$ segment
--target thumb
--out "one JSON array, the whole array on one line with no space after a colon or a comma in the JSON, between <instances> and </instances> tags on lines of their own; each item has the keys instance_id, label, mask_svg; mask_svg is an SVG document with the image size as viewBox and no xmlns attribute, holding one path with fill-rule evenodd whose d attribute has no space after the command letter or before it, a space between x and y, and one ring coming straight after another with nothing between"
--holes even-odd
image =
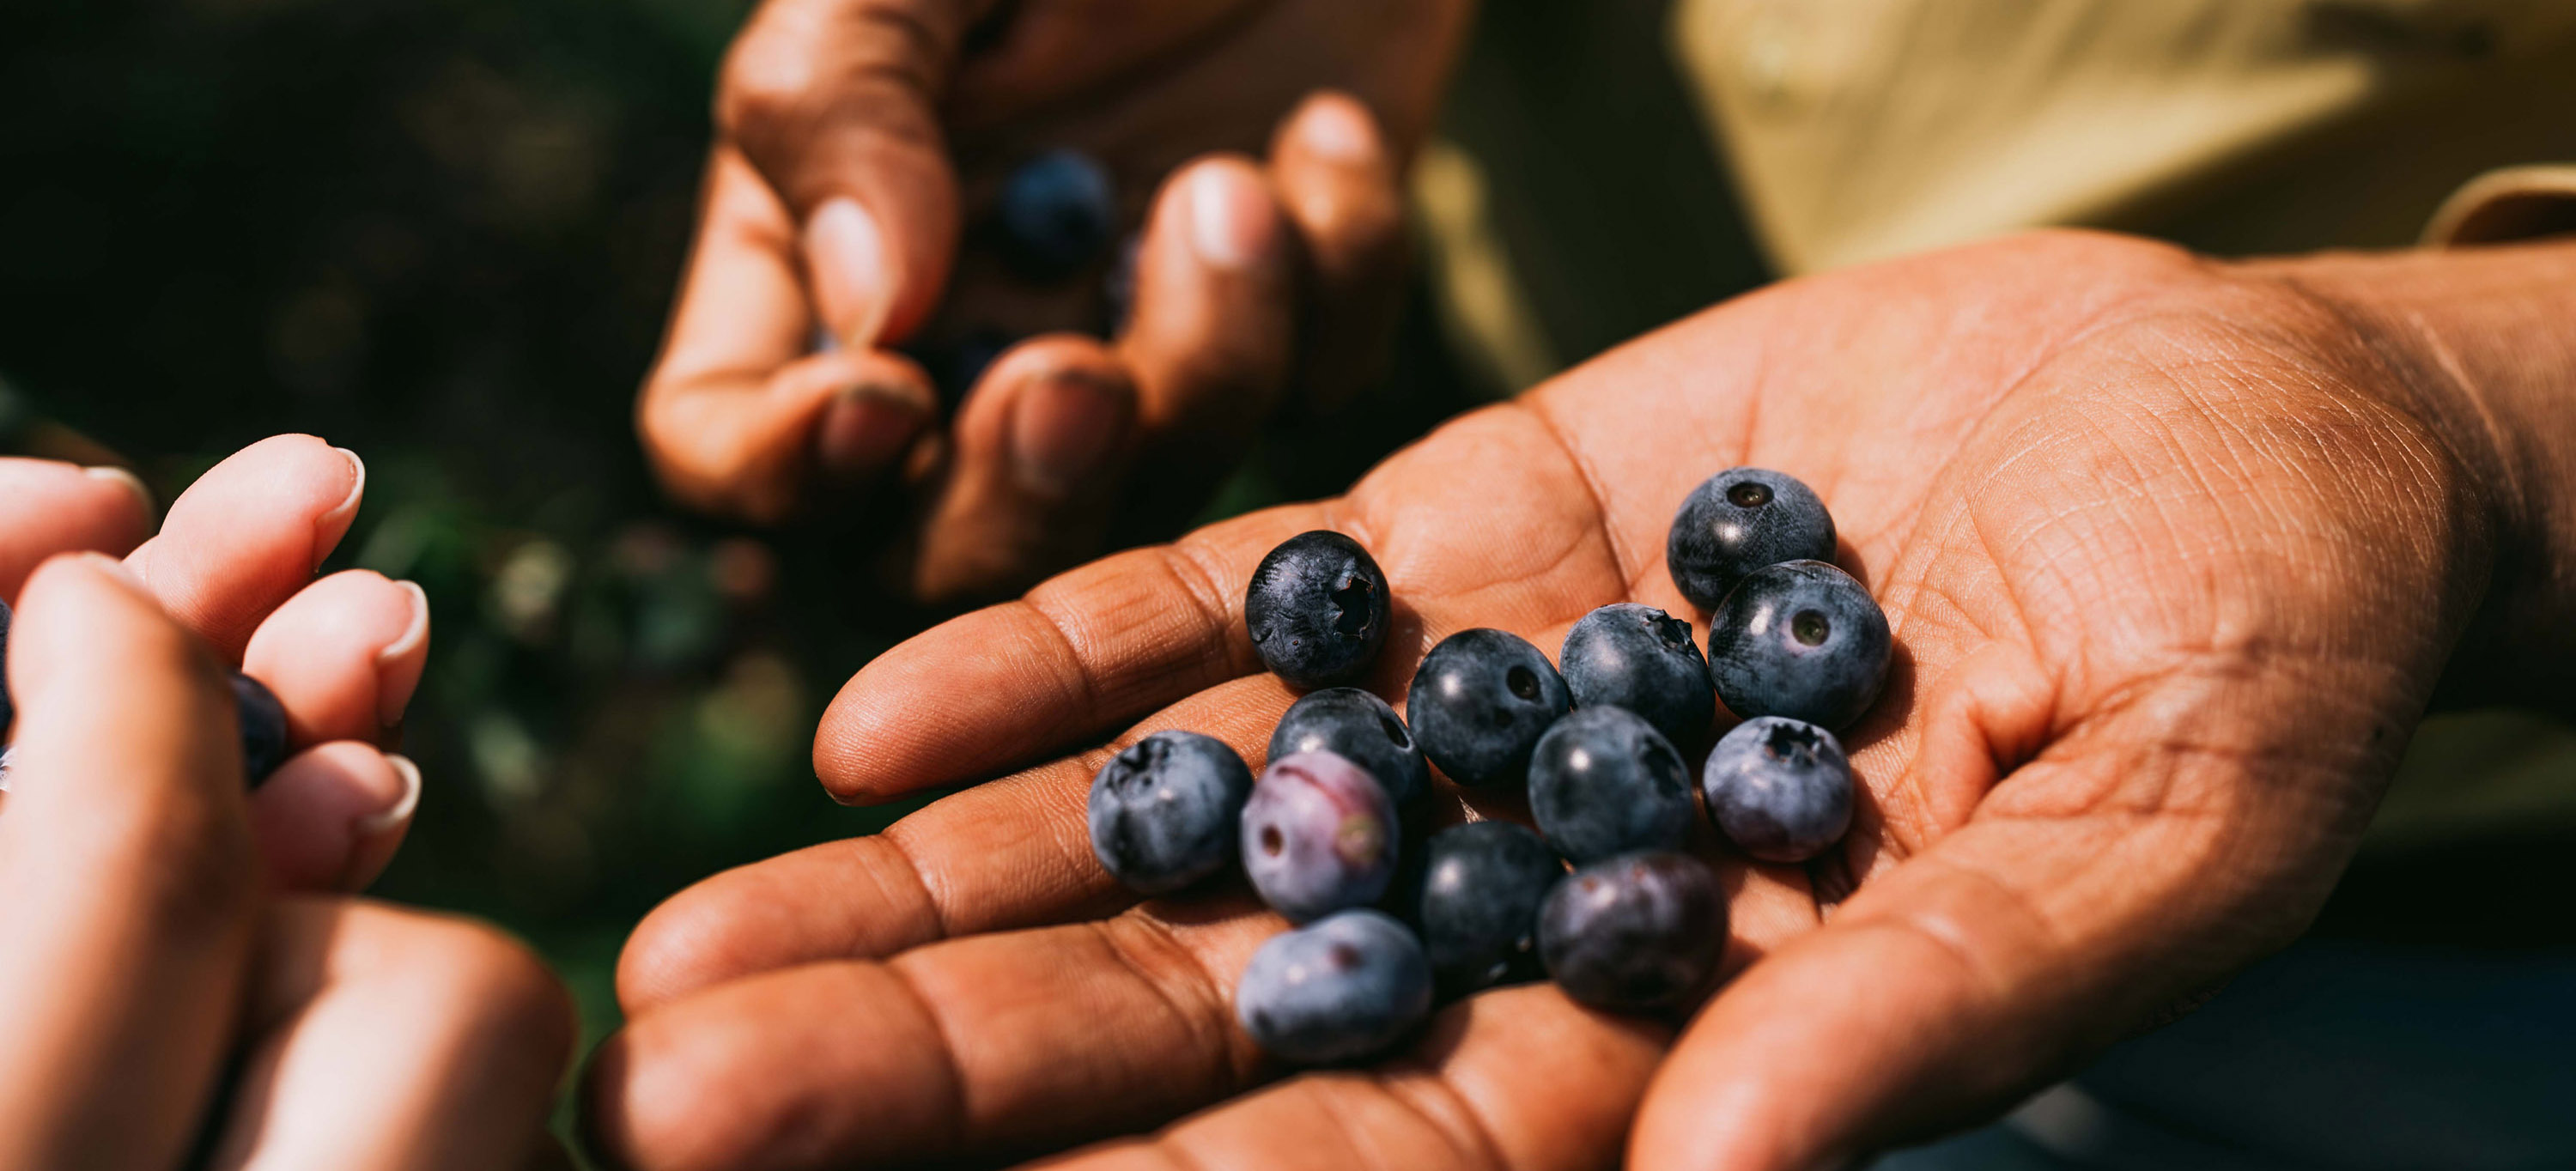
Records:
<instances>
[{"instance_id":1,"label":"thumb","mask_svg":"<svg viewBox=\"0 0 2576 1171\"><path fill-rule=\"evenodd\" d=\"M721 130L776 190L800 226L807 282L825 327L845 346L866 347L905 335L928 315L948 274L958 230L957 180L948 159L938 111L979 0L767 0L753 16L728 54L718 86L717 119Z\"/></svg>"}]
</instances>

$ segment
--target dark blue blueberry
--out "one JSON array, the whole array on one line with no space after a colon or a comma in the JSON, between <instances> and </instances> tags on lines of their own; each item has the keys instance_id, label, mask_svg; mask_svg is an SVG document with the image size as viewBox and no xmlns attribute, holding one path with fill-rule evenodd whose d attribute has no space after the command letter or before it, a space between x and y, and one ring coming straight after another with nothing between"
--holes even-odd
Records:
<instances>
[{"instance_id":1,"label":"dark blue blueberry","mask_svg":"<svg viewBox=\"0 0 2576 1171\"><path fill-rule=\"evenodd\" d=\"M1578 708L1551 727L1534 750L1529 775L1529 802L1539 830L1558 851L1578 864L1645 849L1678 849L1687 843L1695 816L1687 765L1667 739L1642 718L1618 706Z\"/></svg>"},{"instance_id":2,"label":"dark blue blueberry","mask_svg":"<svg viewBox=\"0 0 2576 1171\"><path fill-rule=\"evenodd\" d=\"M1694 489L1677 512L1667 540L1667 566L1680 593L1704 610L1714 611L1737 582L1757 569L1788 560L1832 560L1836 546L1835 526L1822 501L1805 485L1789 475L1758 468L1739 467L1717 474Z\"/></svg>"},{"instance_id":3,"label":"dark blue blueberry","mask_svg":"<svg viewBox=\"0 0 2576 1171\"><path fill-rule=\"evenodd\" d=\"M1281 718L1268 744L1267 757L1273 760L1303 752L1330 750L1368 770L1384 786L1400 811L1418 809L1429 794L1429 769L1423 753L1391 706L1370 691L1339 686L1311 692L1294 703Z\"/></svg>"},{"instance_id":4,"label":"dark blue blueberry","mask_svg":"<svg viewBox=\"0 0 2576 1171\"><path fill-rule=\"evenodd\" d=\"M1319 529L1295 536L1272 550L1257 567L1246 591L1246 620L1255 647L1268 668L1295 686L1310 688L1347 683L1367 673L1383 643L1389 619L1390 596L1383 573L1364 547L1340 533Z\"/></svg>"},{"instance_id":5,"label":"dark blue blueberry","mask_svg":"<svg viewBox=\"0 0 2576 1171\"><path fill-rule=\"evenodd\" d=\"M1701 745L1715 722L1715 696L1701 651L1693 640L1691 625L1655 607L1634 603L1617 603L1593 610L1571 628L1560 653L1560 668L1575 707L1612 706L1625 708L1645 718L1677 746Z\"/></svg>"},{"instance_id":6,"label":"dark blue blueberry","mask_svg":"<svg viewBox=\"0 0 2576 1171\"><path fill-rule=\"evenodd\" d=\"M245 674L234 672L229 680L236 705L243 753L242 762L245 779L255 788L285 762L288 748L288 728L282 704L267 686Z\"/></svg>"},{"instance_id":7,"label":"dark blue blueberry","mask_svg":"<svg viewBox=\"0 0 2576 1171\"><path fill-rule=\"evenodd\" d=\"M1851 823L1854 780L1844 750L1832 732L1811 723L1779 717L1759 717L1739 725L1719 741L1706 762L1701 787L1712 819L1728 838L1754 858L1781 863L1800 862L1817 855L1840 839Z\"/></svg>"},{"instance_id":8,"label":"dark blue blueberry","mask_svg":"<svg viewBox=\"0 0 2576 1171\"><path fill-rule=\"evenodd\" d=\"M8 634L12 619L12 610L5 601L0 601L0 733L6 732L13 718L14 708L8 688L6 673Z\"/></svg>"},{"instance_id":9,"label":"dark blue blueberry","mask_svg":"<svg viewBox=\"0 0 2576 1171\"><path fill-rule=\"evenodd\" d=\"M1865 715L1883 686L1892 651L1890 628L1882 611L1857 581L1833 565L1818 561L1795 561L1767 567L1747 576L1712 617L1708 655L1710 674L1720 700L1738 717L1783 716L1838 729L1847 727Z\"/></svg>"},{"instance_id":10,"label":"dark blue blueberry","mask_svg":"<svg viewBox=\"0 0 2576 1171\"><path fill-rule=\"evenodd\" d=\"M1150 895L1176 891L1217 871L1236 858L1242 812L1255 782L1248 768L1231 748L1210 736L1168 729L1148 736L1115 755L1098 773L1089 792L1088 821L1094 853L1106 870L1130 889Z\"/></svg>"},{"instance_id":11,"label":"dark blue blueberry","mask_svg":"<svg viewBox=\"0 0 2576 1171\"><path fill-rule=\"evenodd\" d=\"M1542 653L1522 638L1499 630L1476 627L1445 638L1424 658L1409 688L1407 711L1415 737L1430 761L1462 786L1516 785L1524 780L1532 750L1549 727L1570 708L1566 684Z\"/></svg>"},{"instance_id":12,"label":"dark blue blueberry","mask_svg":"<svg viewBox=\"0 0 2576 1171\"><path fill-rule=\"evenodd\" d=\"M1451 994L1462 994L1510 980L1525 980L1539 976L1535 939L1538 908L1565 873L1563 862L1533 830L1510 822L1484 821L1453 826L1429 837L1419 884L1408 888L1400 912L1418 927L1438 985Z\"/></svg>"},{"instance_id":13,"label":"dark blue blueberry","mask_svg":"<svg viewBox=\"0 0 2576 1171\"><path fill-rule=\"evenodd\" d=\"M1715 873L1695 856L1668 852L1644 852L1620 856L1579 868L1555 887L1540 911L1539 948L1548 975L1573 999L1597 1008L1638 1011L1674 1008L1687 1004L1709 981L1722 955L1727 935L1727 907Z\"/></svg>"},{"instance_id":14,"label":"dark blue blueberry","mask_svg":"<svg viewBox=\"0 0 2576 1171\"><path fill-rule=\"evenodd\" d=\"M1399 843L1395 807L1383 787L1366 769L1330 751L1302 753L1271 761L1255 785L1241 816L1241 851L1247 876L1264 902L1292 922L1306 922L1336 911L1373 903L1386 891L1396 864Z\"/></svg>"},{"instance_id":15,"label":"dark blue blueberry","mask_svg":"<svg viewBox=\"0 0 2576 1171\"><path fill-rule=\"evenodd\" d=\"M1427 1015L1432 997L1431 971L1420 943L1401 923L1380 911L1354 908L1272 938L1256 951L1236 989L1236 1012L1243 1029L1267 1052L1288 1062L1311 1065L1347 1062L1380 1053L1401 1039Z\"/></svg>"},{"instance_id":16,"label":"dark blue blueberry","mask_svg":"<svg viewBox=\"0 0 2576 1171\"><path fill-rule=\"evenodd\" d=\"M1118 210L1113 182L1107 171L1089 155L1074 150L1051 150L1023 162L1004 179L995 212L1004 256L1027 276L1044 280L1060 279L1091 265L1103 256L1117 233Z\"/></svg>"}]
</instances>

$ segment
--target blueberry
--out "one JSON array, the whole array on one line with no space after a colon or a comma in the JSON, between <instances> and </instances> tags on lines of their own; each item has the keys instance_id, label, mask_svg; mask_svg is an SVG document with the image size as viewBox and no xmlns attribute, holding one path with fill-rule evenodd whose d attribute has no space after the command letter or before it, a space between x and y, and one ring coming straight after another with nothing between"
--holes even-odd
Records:
<instances>
[{"instance_id":1,"label":"blueberry","mask_svg":"<svg viewBox=\"0 0 2576 1171\"><path fill-rule=\"evenodd\" d=\"M1241 817L1241 851L1248 877L1265 903L1293 922L1306 922L1335 911L1374 903L1386 890L1397 860L1396 810L1385 790L1366 769L1330 751L1300 753L1271 761L1255 785Z\"/></svg>"},{"instance_id":2,"label":"blueberry","mask_svg":"<svg viewBox=\"0 0 2576 1171\"><path fill-rule=\"evenodd\" d=\"M996 211L1004 257L1027 276L1042 280L1060 279L1088 266L1103 257L1117 230L1118 208L1111 176L1095 159L1077 150L1050 150L1025 161L1004 178Z\"/></svg>"},{"instance_id":3,"label":"blueberry","mask_svg":"<svg viewBox=\"0 0 2576 1171\"><path fill-rule=\"evenodd\" d=\"M1255 570L1246 591L1246 620L1255 647L1268 668L1295 686L1310 688L1346 683L1367 673L1383 643L1389 619L1389 593L1383 572L1365 549L1349 537L1326 529L1296 535L1271 551Z\"/></svg>"},{"instance_id":4,"label":"blueberry","mask_svg":"<svg viewBox=\"0 0 2576 1171\"><path fill-rule=\"evenodd\" d=\"M1431 971L1420 943L1395 919L1375 910L1354 908L1272 938L1256 951L1236 989L1236 1013L1243 1028L1261 1047L1276 1057L1301 1065L1347 1062L1384 1051L1416 1026L1428 1014L1432 993Z\"/></svg>"},{"instance_id":5,"label":"blueberry","mask_svg":"<svg viewBox=\"0 0 2576 1171\"><path fill-rule=\"evenodd\" d=\"M1563 862L1533 830L1510 822L1484 821L1450 827L1428 838L1419 884L1406 889L1400 912L1418 927L1438 985L1452 994L1462 994L1509 980L1533 979L1538 973L1535 939L1538 909L1551 889L1565 874Z\"/></svg>"},{"instance_id":6,"label":"blueberry","mask_svg":"<svg viewBox=\"0 0 2576 1171\"><path fill-rule=\"evenodd\" d=\"M1638 850L1679 848L1687 844L1695 817L1688 766L1668 741L1640 716L1618 707L1578 708L1549 729L1534 751L1529 774L1529 803L1538 829L1558 851L1578 864Z\"/></svg>"},{"instance_id":7,"label":"blueberry","mask_svg":"<svg viewBox=\"0 0 2576 1171\"><path fill-rule=\"evenodd\" d=\"M1500 630L1477 628L1459 632L1439 642L1424 659L1411 683L1406 710L1416 738L1429 760L1460 785L1477 786L1516 785L1525 778L1531 752L1548 727L1569 710L1570 701L1565 682L1541 652L1521 638Z\"/></svg>"},{"instance_id":8,"label":"blueberry","mask_svg":"<svg viewBox=\"0 0 2576 1171\"><path fill-rule=\"evenodd\" d=\"M0 733L6 733L13 718L14 708L8 688L6 673L6 654L9 630L12 619L12 610L5 601L0 601Z\"/></svg>"},{"instance_id":9,"label":"blueberry","mask_svg":"<svg viewBox=\"0 0 2576 1171\"><path fill-rule=\"evenodd\" d=\"M239 731L243 750L242 764L245 780L255 788L285 762L288 746L288 728L282 705L274 693L258 680L235 671L229 680L237 709Z\"/></svg>"},{"instance_id":10,"label":"blueberry","mask_svg":"<svg viewBox=\"0 0 2576 1171\"><path fill-rule=\"evenodd\" d=\"M1821 853L1844 835L1852 815L1853 778L1844 750L1832 732L1813 724L1780 717L1761 717L1744 722L1721 739L1706 762L1701 785L1712 820L1738 846L1757 860L1798 863Z\"/></svg>"},{"instance_id":11,"label":"blueberry","mask_svg":"<svg viewBox=\"0 0 2576 1171\"><path fill-rule=\"evenodd\" d=\"M1148 736L1115 755L1098 773L1089 792L1088 819L1094 853L1106 870L1130 889L1150 896L1178 890L1223 868L1236 857L1242 812L1253 786L1252 774L1239 756L1220 740L1188 731L1166 730Z\"/></svg>"},{"instance_id":12,"label":"blueberry","mask_svg":"<svg viewBox=\"0 0 2576 1171\"><path fill-rule=\"evenodd\" d=\"M1642 715L1678 747L1702 744L1715 721L1715 696L1701 651L1693 640L1691 625L1657 608L1635 603L1617 603L1596 609L1575 624L1564 642L1558 662L1575 706L1618 706Z\"/></svg>"},{"instance_id":13,"label":"blueberry","mask_svg":"<svg viewBox=\"0 0 2576 1171\"><path fill-rule=\"evenodd\" d=\"M1368 770L1387 790L1399 811L1418 809L1429 794L1429 773L1425 756L1391 706L1370 691L1339 686L1311 692L1294 703L1281 718L1269 742L1267 756L1272 760L1307 751L1332 751Z\"/></svg>"},{"instance_id":14,"label":"blueberry","mask_svg":"<svg viewBox=\"0 0 2576 1171\"><path fill-rule=\"evenodd\" d=\"M1833 565L1817 561L1793 561L1763 568L1743 579L1712 618L1708 654L1711 676L1720 700L1738 717L1784 716L1837 729L1847 727L1866 713L1882 689L1892 651L1890 628L1882 611L1857 581Z\"/></svg>"},{"instance_id":15,"label":"blueberry","mask_svg":"<svg viewBox=\"0 0 2576 1171\"><path fill-rule=\"evenodd\" d=\"M1639 852L1580 867L1557 886L1540 910L1539 949L1548 974L1574 1000L1597 1007L1622 1010L1655 1010L1682 1006L1707 984L1722 955L1727 934L1727 906L1713 870L1695 857L1671 852Z\"/></svg>"},{"instance_id":16,"label":"blueberry","mask_svg":"<svg viewBox=\"0 0 2576 1171\"><path fill-rule=\"evenodd\" d=\"M1676 513L1667 541L1667 565L1681 594L1703 609L1715 611L1738 580L1762 567L1790 560L1832 560L1836 546L1835 527L1821 500L1805 485L1789 475L1758 468L1738 467L1716 474L1693 490Z\"/></svg>"}]
</instances>

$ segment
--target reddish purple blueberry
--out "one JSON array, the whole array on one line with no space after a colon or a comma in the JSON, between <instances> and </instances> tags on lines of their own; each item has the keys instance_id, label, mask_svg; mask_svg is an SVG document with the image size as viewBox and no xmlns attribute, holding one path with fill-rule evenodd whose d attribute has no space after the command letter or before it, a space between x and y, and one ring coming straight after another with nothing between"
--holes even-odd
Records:
<instances>
[{"instance_id":1,"label":"reddish purple blueberry","mask_svg":"<svg viewBox=\"0 0 2576 1171\"><path fill-rule=\"evenodd\" d=\"M1257 782L1242 814L1240 850L1248 878L1265 903L1292 922L1305 923L1339 910L1372 904L1386 891L1398 857L1397 812L1387 792L1367 770L1336 753L1319 751L1299 753L1270 762Z\"/></svg>"}]
</instances>

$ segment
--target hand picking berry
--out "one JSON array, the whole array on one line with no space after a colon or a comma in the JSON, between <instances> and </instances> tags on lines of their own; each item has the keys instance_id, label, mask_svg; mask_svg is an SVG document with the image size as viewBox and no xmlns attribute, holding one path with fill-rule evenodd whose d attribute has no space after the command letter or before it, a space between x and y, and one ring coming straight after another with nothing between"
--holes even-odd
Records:
<instances>
[{"instance_id":1,"label":"hand picking berry","mask_svg":"<svg viewBox=\"0 0 2576 1171\"><path fill-rule=\"evenodd\" d=\"M1790 560L1832 561L1837 543L1833 520L1817 495L1800 481L1783 473L1743 466L1721 472L1696 487L1677 512L1667 539L1667 566L1680 593L1702 609L1714 611L1739 580L1762 567Z\"/></svg>"},{"instance_id":2,"label":"hand picking berry","mask_svg":"<svg viewBox=\"0 0 2576 1171\"><path fill-rule=\"evenodd\" d=\"M1393 874L1399 849L1395 806L1385 790L1367 770L1333 752L1300 753L1270 762L1255 785L1241 816L1241 852L1248 878L1264 902L1292 922L1305 923L1339 910L1373 903L1384 893Z\"/></svg>"},{"instance_id":3,"label":"hand picking berry","mask_svg":"<svg viewBox=\"0 0 2576 1171\"><path fill-rule=\"evenodd\" d=\"M1055 280L1072 275L1103 258L1116 234L1118 211L1113 181L1103 165L1084 152L1060 149L1038 154L1014 169L1003 182L995 212L1006 260L1033 279Z\"/></svg>"},{"instance_id":4,"label":"hand picking berry","mask_svg":"<svg viewBox=\"0 0 2576 1171\"><path fill-rule=\"evenodd\" d=\"M1231 748L1210 736L1168 729L1146 737L1113 756L1096 775L1088 800L1088 821L1094 853L1105 869L1130 889L1152 896L1178 890L1222 869L1237 856L1242 811L1254 784L1250 770Z\"/></svg>"},{"instance_id":5,"label":"hand picking berry","mask_svg":"<svg viewBox=\"0 0 2576 1171\"><path fill-rule=\"evenodd\" d=\"M1780 863L1802 862L1825 851L1844 836L1852 816L1854 778L1840 742L1830 731L1810 723L1779 717L1757 717L1730 731L1713 750L1703 770L1702 791L1712 820L1726 836L1753 858Z\"/></svg>"},{"instance_id":6,"label":"hand picking berry","mask_svg":"<svg viewBox=\"0 0 2576 1171\"><path fill-rule=\"evenodd\" d=\"M1369 771L1387 790L1400 812L1417 810L1430 793L1429 768L1421 749L1391 706L1374 694L1357 688L1339 687L1313 691L1293 703L1277 724L1268 746L1267 758L1274 760L1309 751L1332 751Z\"/></svg>"},{"instance_id":7,"label":"hand picking berry","mask_svg":"<svg viewBox=\"0 0 2576 1171\"><path fill-rule=\"evenodd\" d=\"M1420 944L1398 921L1376 910L1354 908L1274 937L1256 951L1236 988L1236 1016L1246 1032L1270 1054L1299 1064L1331 1064L1381 1053L1413 1029L1428 1013L1432 995L1431 971Z\"/></svg>"},{"instance_id":8,"label":"hand picking berry","mask_svg":"<svg viewBox=\"0 0 2576 1171\"><path fill-rule=\"evenodd\" d=\"M1837 729L1846 728L1864 716L1882 689L1892 652L1890 628L1882 611L1857 581L1831 564L1809 560L1785 562L1755 571L1740 582L1712 618L1708 659L1718 697L1737 717L1784 716Z\"/></svg>"},{"instance_id":9,"label":"hand picking berry","mask_svg":"<svg viewBox=\"0 0 2576 1171\"><path fill-rule=\"evenodd\" d=\"M1633 1011L1668 1009L1687 1004L1713 976L1727 939L1727 906L1714 872L1697 858L1679 853L1645 852L1620 856L1577 869L1552 891L1540 913L1539 942L1542 958L1552 979L1574 1000L1597 1007Z\"/></svg>"},{"instance_id":10,"label":"hand picking berry","mask_svg":"<svg viewBox=\"0 0 2576 1171\"><path fill-rule=\"evenodd\" d=\"M1693 640L1691 625L1654 607L1636 603L1616 603L1593 610L1570 629L1559 655L1560 669L1575 707L1617 706L1638 713L1679 748L1703 744L1715 721L1715 696L1701 651Z\"/></svg>"},{"instance_id":11,"label":"hand picking berry","mask_svg":"<svg viewBox=\"0 0 2576 1171\"><path fill-rule=\"evenodd\" d=\"M1249 582L1245 602L1246 623L1258 653L1270 670L1297 687L1315 688L1351 682L1368 672L1385 638L1391 603L1384 575L1369 553L1352 538L1327 530L1315 530L1288 539L1265 556Z\"/></svg>"},{"instance_id":12,"label":"hand picking berry","mask_svg":"<svg viewBox=\"0 0 2576 1171\"><path fill-rule=\"evenodd\" d=\"M288 726L282 704L273 691L256 679L235 671L230 677L230 686L236 703L245 780L255 789L286 761L288 750Z\"/></svg>"},{"instance_id":13,"label":"hand picking berry","mask_svg":"<svg viewBox=\"0 0 2576 1171\"><path fill-rule=\"evenodd\" d=\"M1429 837L1418 885L1407 889L1399 913L1419 928L1437 985L1445 994L1460 995L1500 983L1538 977L1536 929L1539 906L1565 874L1565 865L1537 833L1511 822L1481 821L1449 827Z\"/></svg>"},{"instance_id":14,"label":"hand picking berry","mask_svg":"<svg viewBox=\"0 0 2576 1171\"><path fill-rule=\"evenodd\" d=\"M1454 781L1472 787L1518 785L1524 780L1532 751L1549 726L1568 711L1571 701L1564 681L1542 653L1520 637L1495 629L1475 628L1453 634L1434 647L1420 665L1410 687L1407 709L1415 736L1427 757Z\"/></svg>"},{"instance_id":15,"label":"hand picking berry","mask_svg":"<svg viewBox=\"0 0 2576 1171\"><path fill-rule=\"evenodd\" d=\"M1531 759L1528 797L1535 822L1549 844L1578 864L1639 850L1680 848L1687 844L1695 817L1688 767L1664 736L1638 715L1619 707L1578 708L1554 724L1539 741Z\"/></svg>"}]
</instances>

